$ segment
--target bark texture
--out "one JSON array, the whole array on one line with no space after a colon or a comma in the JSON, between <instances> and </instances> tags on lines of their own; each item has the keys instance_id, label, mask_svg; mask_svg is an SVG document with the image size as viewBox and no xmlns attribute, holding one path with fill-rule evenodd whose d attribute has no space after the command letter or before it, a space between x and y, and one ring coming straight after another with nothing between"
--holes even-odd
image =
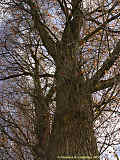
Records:
<instances>
[{"instance_id":1,"label":"bark texture","mask_svg":"<svg viewBox=\"0 0 120 160\"><path fill-rule=\"evenodd\" d=\"M66 24L61 42L57 46L56 72L56 109L54 122L52 132L49 143L48 148L47 155L48 153L48 159L54 160L57 159L57 156L83 156L85 160L91 157L95 156L99 156L96 139L94 134L93 123L93 111L92 104L91 95L89 91L89 86L84 77L82 73L82 58L80 58L82 55L79 50L80 33L83 23L83 15L82 11L80 7L81 6L78 0L72 2L73 7L72 12L73 19L70 19ZM79 58L77 55L79 51Z\"/></svg>"},{"instance_id":2,"label":"bark texture","mask_svg":"<svg viewBox=\"0 0 120 160\"><path fill-rule=\"evenodd\" d=\"M80 156L87 157L83 159L86 160L91 157L99 156L99 152L98 152L96 139L94 134L93 119L94 119L93 108L91 97L91 93L89 91L89 85L87 85L86 80L85 80L80 68L79 69L79 64L77 60L77 57L72 58L71 55L66 55L68 56L64 58L60 58L63 56L60 56L59 60L56 66L57 66L57 70L56 71L57 75L56 82L57 86L56 105L56 110L54 124L50 141L48 148L48 152L49 157L54 160L58 156ZM62 50L59 50L59 54L64 51L65 52L69 51L67 50L62 48Z\"/></svg>"}]
</instances>

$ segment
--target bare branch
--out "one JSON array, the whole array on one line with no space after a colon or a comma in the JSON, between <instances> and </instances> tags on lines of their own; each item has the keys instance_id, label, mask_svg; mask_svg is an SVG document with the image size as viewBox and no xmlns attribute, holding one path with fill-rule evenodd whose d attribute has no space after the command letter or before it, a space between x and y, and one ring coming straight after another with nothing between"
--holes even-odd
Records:
<instances>
[{"instance_id":1,"label":"bare branch","mask_svg":"<svg viewBox=\"0 0 120 160\"><path fill-rule=\"evenodd\" d=\"M5 80L11 79L12 78L16 78L22 76L34 76L28 72L24 72L24 73L13 75L8 76L1 78L0 77L0 81ZM40 79L41 78L49 77L54 78L54 75L46 73L46 74L39 75Z\"/></svg>"},{"instance_id":2,"label":"bare branch","mask_svg":"<svg viewBox=\"0 0 120 160\"><path fill-rule=\"evenodd\" d=\"M61 9L66 17L68 17L68 12L66 2L64 0L65 5L64 7L63 2L60 1L62 0L57 0L61 8Z\"/></svg>"},{"instance_id":3,"label":"bare branch","mask_svg":"<svg viewBox=\"0 0 120 160\"><path fill-rule=\"evenodd\" d=\"M114 77L107 80L102 80L97 83L92 89L92 92L96 92L107 88L111 87L115 84L116 84L120 83L120 74L119 74Z\"/></svg>"},{"instance_id":4,"label":"bare branch","mask_svg":"<svg viewBox=\"0 0 120 160\"><path fill-rule=\"evenodd\" d=\"M106 59L102 66L96 73L92 78L90 81L92 82L90 82L93 86L93 84L96 85L101 78L104 77L106 71L107 71L111 68L115 61L119 58L120 54L120 42L119 40L116 46L111 54L111 56Z\"/></svg>"},{"instance_id":5,"label":"bare branch","mask_svg":"<svg viewBox=\"0 0 120 160\"><path fill-rule=\"evenodd\" d=\"M55 58L56 48L56 44L50 35L50 30L48 30L44 24L40 21L40 16L38 12L37 7L33 1L31 0L27 1L26 1L29 6L30 6L31 9L32 21L33 19L35 30L36 28L39 33L43 43L46 48L50 54L53 58L54 60Z\"/></svg>"},{"instance_id":6,"label":"bare branch","mask_svg":"<svg viewBox=\"0 0 120 160\"><path fill-rule=\"evenodd\" d=\"M107 24L120 17L120 13L118 14L114 16L113 16L106 21L92 32L84 37L81 41L80 40L80 45L82 40L82 42L87 42L88 40L89 39L98 32L103 29L104 30ZM97 23L98 23L98 22L97 21Z\"/></svg>"}]
</instances>

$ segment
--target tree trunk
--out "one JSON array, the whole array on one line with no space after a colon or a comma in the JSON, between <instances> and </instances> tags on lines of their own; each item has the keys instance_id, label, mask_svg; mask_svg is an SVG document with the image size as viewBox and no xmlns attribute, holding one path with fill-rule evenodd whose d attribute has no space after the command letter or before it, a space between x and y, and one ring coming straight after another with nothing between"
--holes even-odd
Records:
<instances>
[{"instance_id":1,"label":"tree trunk","mask_svg":"<svg viewBox=\"0 0 120 160\"><path fill-rule=\"evenodd\" d=\"M94 134L93 123L93 112L91 96L88 91L87 88L85 81L82 74L76 72L77 70L75 67L75 63L69 63L70 66L67 68L62 65L60 67L60 58L59 60L57 70L57 80L56 82L57 86L56 105L56 109L54 125L52 132L48 149L48 153L50 160L55 160L57 156L69 156L67 157L74 156L82 156L81 158L85 160L89 160L87 159L94 156L99 156L99 153L97 147L96 139ZM69 68L70 68L69 72L68 69Z\"/></svg>"}]
</instances>

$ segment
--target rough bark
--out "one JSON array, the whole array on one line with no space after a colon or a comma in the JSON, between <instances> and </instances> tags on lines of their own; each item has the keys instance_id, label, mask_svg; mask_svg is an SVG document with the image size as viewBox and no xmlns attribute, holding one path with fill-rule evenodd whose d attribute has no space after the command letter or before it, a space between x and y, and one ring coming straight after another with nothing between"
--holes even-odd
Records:
<instances>
[{"instance_id":1,"label":"rough bark","mask_svg":"<svg viewBox=\"0 0 120 160\"><path fill-rule=\"evenodd\" d=\"M89 92L89 86L86 86L86 82L80 70L78 71L79 67L78 63L77 63L75 58L71 58L70 60L70 56L67 56L67 62L65 58L59 58L59 60L56 65L57 66L56 73L57 94L56 97L56 110L54 124L49 144L47 153L49 158L53 160L55 160L57 156L80 156L87 157L83 159L86 160L91 157L98 156L99 156L99 152L98 152L96 139L94 133L93 121L94 117L92 103L91 96ZM63 47L62 49L61 53L63 51Z\"/></svg>"},{"instance_id":2,"label":"rough bark","mask_svg":"<svg viewBox=\"0 0 120 160\"><path fill-rule=\"evenodd\" d=\"M59 91L57 95L57 104L56 117L53 131L53 135L52 142L50 142L51 152L50 158L52 156L51 160L52 159L56 159L55 156L90 156L90 157L99 155L97 148L97 146L96 139L94 135L93 124L93 117L92 104L90 96L87 92L82 93L78 94L77 90L70 86L68 88L63 85L63 88L61 85L61 92ZM83 159L86 160L87 158ZM76 85L75 83L74 86Z\"/></svg>"}]
</instances>

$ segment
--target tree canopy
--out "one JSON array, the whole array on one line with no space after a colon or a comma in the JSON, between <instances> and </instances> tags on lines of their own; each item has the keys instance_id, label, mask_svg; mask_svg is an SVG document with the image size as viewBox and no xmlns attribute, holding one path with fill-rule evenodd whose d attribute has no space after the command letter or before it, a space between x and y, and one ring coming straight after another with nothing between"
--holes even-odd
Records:
<instances>
[{"instance_id":1,"label":"tree canopy","mask_svg":"<svg viewBox=\"0 0 120 160\"><path fill-rule=\"evenodd\" d=\"M2 17L1 16L0 61L0 84L1 86L0 93L0 151L3 159L33 160L38 159L49 160L61 159L68 156L68 159L73 156L77 156L85 160L89 158L98 159L104 155L103 153L110 147L118 146L120 143L120 130L119 125L120 107L120 0L109 1L107 0L102 1L86 0L88 1L80 0L1 0L0 5ZM118 157L117 153L112 151L113 156Z\"/></svg>"}]
</instances>

